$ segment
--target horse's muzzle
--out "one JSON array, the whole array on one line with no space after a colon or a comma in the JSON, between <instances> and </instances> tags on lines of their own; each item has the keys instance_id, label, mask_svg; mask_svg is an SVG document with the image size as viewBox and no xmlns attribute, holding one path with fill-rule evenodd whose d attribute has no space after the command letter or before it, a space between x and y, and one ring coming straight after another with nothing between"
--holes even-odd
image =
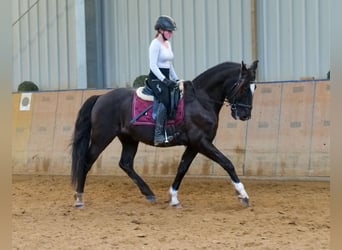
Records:
<instances>
[{"instance_id":1,"label":"horse's muzzle","mask_svg":"<svg viewBox=\"0 0 342 250\"><path fill-rule=\"evenodd\" d=\"M241 121L245 121L250 119L252 117L250 115L246 115L244 116L238 117Z\"/></svg>"},{"instance_id":2,"label":"horse's muzzle","mask_svg":"<svg viewBox=\"0 0 342 250\"><path fill-rule=\"evenodd\" d=\"M241 113L241 112L237 112L239 111L235 108L232 108L231 112L231 116L236 120L238 120L245 121L250 119L251 117L251 115L244 112L242 112L244 114L238 114Z\"/></svg>"},{"instance_id":3,"label":"horse's muzzle","mask_svg":"<svg viewBox=\"0 0 342 250\"><path fill-rule=\"evenodd\" d=\"M232 110L231 115L235 120L239 120L244 121L251 119L251 115L245 114L241 115L240 116L236 110Z\"/></svg>"}]
</instances>

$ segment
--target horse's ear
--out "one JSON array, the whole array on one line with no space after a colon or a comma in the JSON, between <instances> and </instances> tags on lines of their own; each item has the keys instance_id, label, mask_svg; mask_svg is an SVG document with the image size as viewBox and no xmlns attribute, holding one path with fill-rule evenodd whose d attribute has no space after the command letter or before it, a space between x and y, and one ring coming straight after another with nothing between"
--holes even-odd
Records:
<instances>
[{"instance_id":1,"label":"horse's ear","mask_svg":"<svg viewBox=\"0 0 342 250\"><path fill-rule=\"evenodd\" d=\"M249 69L254 70L254 72L257 68L259 60L255 60L252 64Z\"/></svg>"},{"instance_id":2,"label":"horse's ear","mask_svg":"<svg viewBox=\"0 0 342 250\"><path fill-rule=\"evenodd\" d=\"M241 66L241 72L247 71L246 65L242 59Z\"/></svg>"}]
</instances>

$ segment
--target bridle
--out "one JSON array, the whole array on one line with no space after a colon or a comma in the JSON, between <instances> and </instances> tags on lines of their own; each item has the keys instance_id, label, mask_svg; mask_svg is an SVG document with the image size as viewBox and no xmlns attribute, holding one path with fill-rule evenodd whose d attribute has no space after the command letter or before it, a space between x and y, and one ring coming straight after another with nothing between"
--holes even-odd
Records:
<instances>
[{"instance_id":1,"label":"bridle","mask_svg":"<svg viewBox=\"0 0 342 250\"><path fill-rule=\"evenodd\" d=\"M237 88L243 81L245 79L241 79L241 78L233 85L232 89L232 93L234 93L229 97L231 98L226 97L225 103L226 102L228 103L227 106L231 106L232 111L235 111L236 115L237 113L237 107L250 108L251 110L252 106L252 105L245 104L241 103L235 101L236 98L235 98L238 92L239 88ZM234 99L234 101L233 103L229 102L229 98L230 99ZM250 82L250 84L254 83L254 81L252 82Z\"/></svg>"},{"instance_id":2,"label":"bridle","mask_svg":"<svg viewBox=\"0 0 342 250\"><path fill-rule=\"evenodd\" d=\"M237 108L239 107L248 108L252 108L252 105L245 104L237 102L234 102L232 103L228 100L234 98L236 96L237 92L236 90L234 91L232 96L228 99L228 97L227 96L223 102L214 100L209 98L200 96L196 94L196 88L193 87L194 92L195 90L195 94L194 96L199 99L222 105L226 104L227 108L228 107L230 106L232 111L234 111L237 116ZM232 89L236 88L242 81L244 79L240 79L233 85ZM193 83L191 80L191 85L193 85Z\"/></svg>"}]
</instances>

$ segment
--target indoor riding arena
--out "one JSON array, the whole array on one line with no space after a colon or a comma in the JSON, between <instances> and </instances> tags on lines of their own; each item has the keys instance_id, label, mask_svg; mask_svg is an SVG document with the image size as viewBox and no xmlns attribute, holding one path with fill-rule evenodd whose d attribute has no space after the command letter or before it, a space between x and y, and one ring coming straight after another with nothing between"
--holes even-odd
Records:
<instances>
[{"instance_id":1,"label":"indoor riding arena","mask_svg":"<svg viewBox=\"0 0 342 250\"><path fill-rule=\"evenodd\" d=\"M199 1L165 0L38 0L32 1L12 0L11 21L12 37L12 77L12 247L17 250L110 250L114 249L189 250L198 249L223 250L325 250L330 248L330 169L330 131L331 127L330 88L331 53L331 34L340 34L332 29L332 14L336 0L303 0L299 1L263 0L203 0ZM180 80L185 78L189 92L193 92L184 115L196 125L185 122L177 128L181 142L191 142L181 162L185 146L153 147L140 143L134 162L134 169L147 183L155 195L156 201L149 191L142 194L136 184L120 167L132 175L131 160L136 143L129 136L120 134L126 147L124 159L119 166L121 155L121 144L117 137L100 155L87 176L83 197L82 192L85 163L90 157L78 157L78 164L72 164L72 139L78 112L88 98L119 88L143 86L150 71L150 44L164 32L171 33L161 41L168 50L166 62L156 68L175 69ZM129 121L130 105L126 96L117 98L107 94L93 117L99 125L108 122L107 126L94 126L93 134L104 140L82 141L86 136L81 137L83 152L91 147L94 156L99 144L107 142L105 128L114 133L121 130L108 125L117 117L116 127L122 126L121 120ZM152 142L153 128L127 129L139 140ZM176 189L182 170L173 186L179 162L184 170L198 150L212 158L197 154L179 188ZM172 30L159 28L158 20L165 15L173 21ZM206 133L199 123L215 129L219 111L219 117L217 133L212 146L211 141L214 129ZM37 91L18 89L22 83L34 83ZM181 205L170 206L170 189L172 202L177 194ZM228 73L214 65L230 65ZM118 115L103 115L117 109ZM230 159L236 169L235 173L226 157ZM76 189L72 184L71 172L77 185ZM208 71L216 75L202 77ZM228 170L229 174L216 162L220 162Z\"/></svg>"},{"instance_id":2,"label":"indoor riding arena","mask_svg":"<svg viewBox=\"0 0 342 250\"><path fill-rule=\"evenodd\" d=\"M254 249L329 249L330 239L329 180L330 175L329 154L330 132L329 97L329 80L310 81L270 82L258 83L253 102L252 118L248 122L236 121L231 117L229 108L224 106L221 111L218 132L214 143L233 163L250 197L249 207L243 206L236 197L234 189L227 174L219 165L200 155L195 158L179 190L182 208L170 207L168 191L175 175L184 147L158 148L140 144L135 160L135 169L144 178L156 195L157 201L153 203L147 201L133 182L118 166L122 146L117 139L110 144L92 167L86 183L84 196L85 208L74 208L74 191L70 178L71 164L70 145L77 113L84 101L91 95L105 93L109 89L87 90L43 91L28 93L13 93L13 143L13 174L12 195L13 249Z\"/></svg>"}]
</instances>

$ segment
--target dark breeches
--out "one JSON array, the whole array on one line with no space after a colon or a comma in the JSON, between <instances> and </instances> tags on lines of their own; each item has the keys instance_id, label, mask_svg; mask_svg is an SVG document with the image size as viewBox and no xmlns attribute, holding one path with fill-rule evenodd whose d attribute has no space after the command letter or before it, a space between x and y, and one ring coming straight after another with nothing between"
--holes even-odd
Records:
<instances>
[{"instance_id":1,"label":"dark breeches","mask_svg":"<svg viewBox=\"0 0 342 250\"><path fill-rule=\"evenodd\" d=\"M170 99L170 91L168 87L162 82L158 79L156 77L151 71L148 78L148 83L149 87L153 90L154 95L159 102L163 103L167 110L167 114L169 115L171 111ZM169 78L169 70L167 69L161 69L162 73L168 78Z\"/></svg>"}]
</instances>

